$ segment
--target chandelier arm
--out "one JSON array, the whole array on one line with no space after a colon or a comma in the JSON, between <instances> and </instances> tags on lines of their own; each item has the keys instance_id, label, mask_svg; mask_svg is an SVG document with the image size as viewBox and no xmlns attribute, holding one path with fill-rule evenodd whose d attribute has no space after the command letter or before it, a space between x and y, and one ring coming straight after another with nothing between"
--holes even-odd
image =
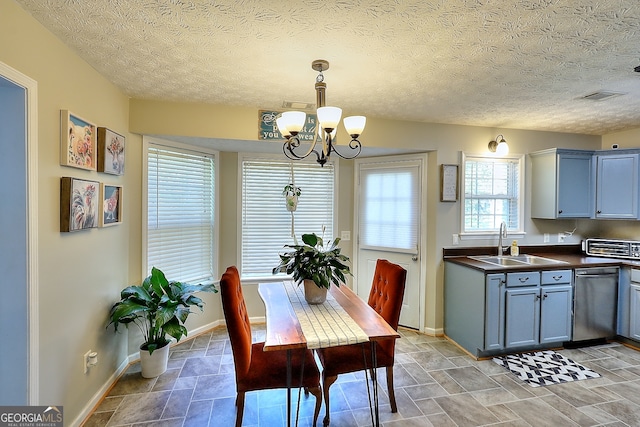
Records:
<instances>
[{"instance_id":1,"label":"chandelier arm","mask_svg":"<svg viewBox=\"0 0 640 427\"><path fill-rule=\"evenodd\" d=\"M288 159L295 160L301 160L306 158L312 154L312 152L316 156L318 163L321 163L321 156L315 148L315 141L310 148L305 154L301 155L295 152L295 149L299 147L301 143L297 137L286 141L283 145L283 152Z\"/></svg>"},{"instance_id":2,"label":"chandelier arm","mask_svg":"<svg viewBox=\"0 0 640 427\"><path fill-rule=\"evenodd\" d=\"M332 152L336 153L340 158L347 159L347 160L356 158L360 153L362 148L361 144L357 139L353 139L348 145L350 149L355 151L354 153L350 155L346 155L342 153L341 153L337 150L337 146L332 146Z\"/></svg>"}]
</instances>

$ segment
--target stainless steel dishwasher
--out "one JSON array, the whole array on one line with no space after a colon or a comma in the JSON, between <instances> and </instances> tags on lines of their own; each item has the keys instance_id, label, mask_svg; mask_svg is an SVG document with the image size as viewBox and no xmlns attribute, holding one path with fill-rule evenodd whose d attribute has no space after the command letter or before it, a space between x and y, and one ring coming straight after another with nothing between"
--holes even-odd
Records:
<instances>
[{"instance_id":1,"label":"stainless steel dishwasher","mask_svg":"<svg viewBox=\"0 0 640 427\"><path fill-rule=\"evenodd\" d=\"M615 337L616 333L617 307L617 295L619 271L619 267L604 267L600 268L583 268L575 270L574 296L573 341L583 341Z\"/></svg>"}]
</instances>

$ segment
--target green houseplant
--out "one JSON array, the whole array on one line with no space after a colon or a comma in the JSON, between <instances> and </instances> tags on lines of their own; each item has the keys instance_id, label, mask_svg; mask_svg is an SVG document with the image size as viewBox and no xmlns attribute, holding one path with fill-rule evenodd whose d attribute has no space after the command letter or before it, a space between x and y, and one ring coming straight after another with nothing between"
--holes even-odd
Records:
<instances>
[{"instance_id":1,"label":"green houseplant","mask_svg":"<svg viewBox=\"0 0 640 427\"><path fill-rule=\"evenodd\" d=\"M326 299L326 292L332 284L338 286L345 281L345 275L351 275L350 267L345 263L349 262L349 258L341 253L341 249L338 245L341 238L337 238L326 248L322 238L313 233L302 235L303 245L285 245L285 248L290 248L294 250L279 254L280 262L273 270L273 274L283 271L292 276L296 284L305 283L305 293L310 289L309 283L312 283L323 292ZM310 301L307 294L307 302L312 303L324 302L321 296L315 298L322 300L317 302Z\"/></svg>"},{"instance_id":2,"label":"green houseplant","mask_svg":"<svg viewBox=\"0 0 640 427\"><path fill-rule=\"evenodd\" d=\"M190 306L196 306L203 310L204 302L194 294L201 292L218 292L213 284L195 285L174 281L168 281L161 270L153 267L150 275L139 285L129 286L121 291L121 299L112 306L109 315L109 325L113 324L116 333L120 324L124 324L128 328L129 324L133 323L139 328L143 335L144 341L140 347L140 354L144 378L158 376L166 370L166 358L164 362L164 368L151 369L145 370L145 361L150 357L157 351L168 354L170 339L167 337L172 337L179 341L183 336L187 336L187 330L184 324L191 313Z\"/></svg>"}]
</instances>

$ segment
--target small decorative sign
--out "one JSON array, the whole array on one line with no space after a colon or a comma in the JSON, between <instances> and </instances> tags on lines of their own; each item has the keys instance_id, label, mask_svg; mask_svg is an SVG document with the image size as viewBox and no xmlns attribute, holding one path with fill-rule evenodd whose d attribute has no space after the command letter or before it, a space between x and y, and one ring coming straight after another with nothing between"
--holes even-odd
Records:
<instances>
[{"instance_id":1,"label":"small decorative sign","mask_svg":"<svg viewBox=\"0 0 640 427\"><path fill-rule=\"evenodd\" d=\"M259 110L259 131L258 140L276 140L283 141L285 140L279 131L276 124L276 119L283 111ZM299 140L302 142L307 141L312 142L315 136L317 119L315 114L306 113L306 123L302 130L298 135Z\"/></svg>"},{"instance_id":2,"label":"small decorative sign","mask_svg":"<svg viewBox=\"0 0 640 427\"><path fill-rule=\"evenodd\" d=\"M452 164L441 164L441 184L440 201L445 202L453 202L457 201L458 195L458 165Z\"/></svg>"}]
</instances>

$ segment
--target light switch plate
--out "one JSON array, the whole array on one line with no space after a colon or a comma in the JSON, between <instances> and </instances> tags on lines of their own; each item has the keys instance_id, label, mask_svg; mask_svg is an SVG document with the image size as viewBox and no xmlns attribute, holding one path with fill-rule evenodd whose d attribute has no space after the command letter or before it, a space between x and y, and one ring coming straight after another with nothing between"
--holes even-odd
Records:
<instances>
[{"instance_id":1,"label":"light switch plate","mask_svg":"<svg viewBox=\"0 0 640 427\"><path fill-rule=\"evenodd\" d=\"M350 231L341 231L341 240L344 241L350 241Z\"/></svg>"}]
</instances>

